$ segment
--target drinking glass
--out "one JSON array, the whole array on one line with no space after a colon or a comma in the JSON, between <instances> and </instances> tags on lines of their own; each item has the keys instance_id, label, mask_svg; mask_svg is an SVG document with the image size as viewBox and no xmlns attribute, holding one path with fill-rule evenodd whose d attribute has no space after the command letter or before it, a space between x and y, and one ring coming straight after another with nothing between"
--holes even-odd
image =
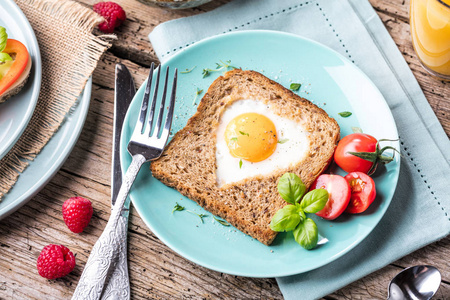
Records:
<instances>
[{"instance_id":1,"label":"drinking glass","mask_svg":"<svg viewBox=\"0 0 450 300\"><path fill-rule=\"evenodd\" d=\"M441 79L450 80L450 0L411 0L410 9L410 22L412 41L415 51L419 58L424 68L433 75Z\"/></svg>"}]
</instances>

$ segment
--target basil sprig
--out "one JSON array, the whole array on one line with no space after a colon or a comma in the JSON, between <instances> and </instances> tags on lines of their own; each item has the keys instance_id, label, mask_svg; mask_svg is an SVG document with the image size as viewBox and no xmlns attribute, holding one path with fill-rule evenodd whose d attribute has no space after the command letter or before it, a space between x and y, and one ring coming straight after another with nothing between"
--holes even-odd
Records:
<instances>
[{"instance_id":1,"label":"basil sprig","mask_svg":"<svg viewBox=\"0 0 450 300\"><path fill-rule=\"evenodd\" d=\"M277 211L271 220L270 227L273 231L281 232L286 231L292 231L296 242L304 248L308 250L312 249L317 245L318 239L318 229L314 221L310 218L306 217L306 213L316 213L324 208L328 200L328 192L324 189L315 189L305 194L306 187L298 176L292 173L285 173L280 179L278 185L278 190L282 198L289 204Z\"/></svg>"}]
</instances>

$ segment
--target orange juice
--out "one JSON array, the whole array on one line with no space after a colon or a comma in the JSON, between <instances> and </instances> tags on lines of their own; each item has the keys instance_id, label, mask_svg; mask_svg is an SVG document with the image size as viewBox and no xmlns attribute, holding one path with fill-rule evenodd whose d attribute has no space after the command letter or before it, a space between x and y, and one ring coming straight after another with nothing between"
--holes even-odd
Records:
<instances>
[{"instance_id":1,"label":"orange juice","mask_svg":"<svg viewBox=\"0 0 450 300\"><path fill-rule=\"evenodd\" d=\"M450 79L450 0L411 0L410 13L410 22L413 46L419 58L426 69L432 74L445 79Z\"/></svg>"}]
</instances>

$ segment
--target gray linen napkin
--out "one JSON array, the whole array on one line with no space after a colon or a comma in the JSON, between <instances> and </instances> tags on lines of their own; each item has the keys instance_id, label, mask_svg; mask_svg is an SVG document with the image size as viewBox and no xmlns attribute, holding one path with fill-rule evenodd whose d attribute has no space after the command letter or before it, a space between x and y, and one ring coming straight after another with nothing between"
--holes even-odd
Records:
<instances>
[{"instance_id":1,"label":"gray linen napkin","mask_svg":"<svg viewBox=\"0 0 450 300\"><path fill-rule=\"evenodd\" d=\"M363 242L341 258L323 267L306 273L276 279L285 299L312 299L324 296L424 246L447 236L450 232L450 199L446 188L450 185L450 142L433 112L411 71L368 0L302 0L242 0L229 3L211 12L195 16L167 22L156 27L149 37L158 56L162 62L182 49L206 37L238 30L267 29L294 33L317 41L337 51L347 57L366 73L382 92L394 116L400 136L402 157L399 182L392 202L381 222Z\"/></svg>"}]
</instances>

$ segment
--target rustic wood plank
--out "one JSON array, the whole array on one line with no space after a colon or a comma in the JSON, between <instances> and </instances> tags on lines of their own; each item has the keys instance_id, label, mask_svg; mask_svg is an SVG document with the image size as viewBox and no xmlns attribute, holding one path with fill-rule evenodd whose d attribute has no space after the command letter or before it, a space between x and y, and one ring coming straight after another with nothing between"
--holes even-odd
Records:
<instances>
[{"instance_id":1,"label":"rustic wood plank","mask_svg":"<svg viewBox=\"0 0 450 300\"><path fill-rule=\"evenodd\" d=\"M210 10L229 1L226 0L214 1L200 8L176 11L155 7L146 6L134 0L117 0L128 12L128 20L118 32L118 39L111 50L103 57L93 75L94 83L90 107L85 126L78 142L65 164L48 185L25 206L0 223L0 249L2 256L0 263L0 299L66 299L71 297L88 256L93 245L105 226L110 214L110 173L113 108L114 64L121 61L129 67L138 86L144 81L151 62L157 61L147 37L148 33L161 22ZM185 260L158 240L146 226L136 212L132 208L129 229L129 263L132 299L283 299L274 279L257 279L233 276L212 271ZM413 72L447 134L450 135L450 91L448 84L434 79L422 69L412 47L409 36L408 13L409 2L402 0L370 0ZM374 273L345 287L324 299L385 299L388 284L391 278L404 267L420 264L432 264L441 267L443 281L436 299L450 299L450 238L448 237L413 253ZM77 266L73 272L64 278L53 280L47 280L38 276L35 264L41 249L49 243L58 243L68 246L77 256ZM66 227L61 215L61 206L66 199L76 195L92 199L94 206L94 217L83 234L73 234ZM77 0L87 6L92 6L98 0Z\"/></svg>"}]
</instances>

